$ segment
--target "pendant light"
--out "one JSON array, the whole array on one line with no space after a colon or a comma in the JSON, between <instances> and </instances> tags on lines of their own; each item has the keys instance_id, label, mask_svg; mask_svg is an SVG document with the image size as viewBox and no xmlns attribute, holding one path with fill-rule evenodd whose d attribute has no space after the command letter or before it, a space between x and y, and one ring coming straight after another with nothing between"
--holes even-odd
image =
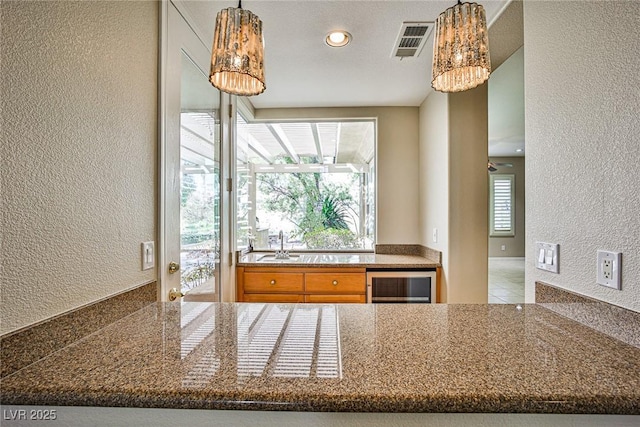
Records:
<instances>
[{"instance_id":1,"label":"pendant light","mask_svg":"<svg viewBox=\"0 0 640 427\"><path fill-rule=\"evenodd\" d=\"M264 48L262 30L262 21L249 10L242 9L241 0L236 8L231 7L222 10L217 14L212 52L211 67L209 79L213 86L227 93L243 96L250 96L262 93L266 88L264 74Z\"/></svg>"},{"instance_id":2,"label":"pendant light","mask_svg":"<svg viewBox=\"0 0 640 427\"><path fill-rule=\"evenodd\" d=\"M446 10L440 14L436 22L433 55L433 74L432 87L436 90L443 92L459 92L474 88L483 83L489 78L491 69L486 21L484 8L476 3L462 3L458 0L458 4Z\"/></svg>"}]
</instances>

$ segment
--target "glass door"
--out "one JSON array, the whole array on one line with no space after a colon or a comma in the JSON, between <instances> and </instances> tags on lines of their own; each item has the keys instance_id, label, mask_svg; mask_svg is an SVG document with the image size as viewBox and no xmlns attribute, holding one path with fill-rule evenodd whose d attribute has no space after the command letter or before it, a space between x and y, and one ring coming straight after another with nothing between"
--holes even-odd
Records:
<instances>
[{"instance_id":1,"label":"glass door","mask_svg":"<svg viewBox=\"0 0 640 427\"><path fill-rule=\"evenodd\" d=\"M207 78L186 53L182 52L181 64L182 71L181 88L180 139L180 266L180 287L185 301L219 301L220 262L220 93L209 83Z\"/></svg>"},{"instance_id":2,"label":"glass door","mask_svg":"<svg viewBox=\"0 0 640 427\"><path fill-rule=\"evenodd\" d=\"M223 244L221 228L221 94L208 82L209 51L170 2L166 7L167 18L166 47L163 63L164 90L161 103L163 110L161 156L161 236L161 300L170 300L184 295L184 301L220 301L221 287L221 251Z\"/></svg>"}]
</instances>

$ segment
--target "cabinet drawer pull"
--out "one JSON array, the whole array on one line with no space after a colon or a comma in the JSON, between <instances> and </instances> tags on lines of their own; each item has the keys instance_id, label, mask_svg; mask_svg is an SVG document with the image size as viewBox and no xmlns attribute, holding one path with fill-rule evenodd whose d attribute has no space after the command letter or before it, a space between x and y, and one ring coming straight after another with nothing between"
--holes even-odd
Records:
<instances>
[{"instance_id":1,"label":"cabinet drawer pull","mask_svg":"<svg viewBox=\"0 0 640 427\"><path fill-rule=\"evenodd\" d=\"M273 278L270 282L271 285L275 285L276 284L276 280L274 279Z\"/></svg>"},{"instance_id":2,"label":"cabinet drawer pull","mask_svg":"<svg viewBox=\"0 0 640 427\"><path fill-rule=\"evenodd\" d=\"M338 285L338 281L337 280L333 280L332 283L333 286L337 286Z\"/></svg>"}]
</instances>

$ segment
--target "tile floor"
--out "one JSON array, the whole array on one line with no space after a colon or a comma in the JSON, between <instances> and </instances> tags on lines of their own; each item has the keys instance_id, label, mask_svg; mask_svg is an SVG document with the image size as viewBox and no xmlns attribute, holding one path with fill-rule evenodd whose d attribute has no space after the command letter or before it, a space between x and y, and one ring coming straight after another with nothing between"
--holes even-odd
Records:
<instances>
[{"instance_id":1,"label":"tile floor","mask_svg":"<svg viewBox=\"0 0 640 427\"><path fill-rule=\"evenodd\" d=\"M524 282L525 258L510 258L502 257L500 258L489 258L489 270L488 303L508 304L524 303L525 295Z\"/></svg>"}]
</instances>

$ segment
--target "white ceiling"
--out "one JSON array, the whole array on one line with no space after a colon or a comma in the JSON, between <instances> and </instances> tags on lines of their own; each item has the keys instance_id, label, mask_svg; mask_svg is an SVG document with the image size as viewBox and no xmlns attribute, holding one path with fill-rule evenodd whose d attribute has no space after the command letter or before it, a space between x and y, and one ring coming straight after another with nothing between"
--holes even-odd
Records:
<instances>
[{"instance_id":1,"label":"white ceiling","mask_svg":"<svg viewBox=\"0 0 640 427\"><path fill-rule=\"evenodd\" d=\"M403 22L433 22L442 11L455 4L455 0L412 0L408 1L390 0L375 1L361 0L342 1L324 0L244 0L242 6L259 16L262 21L265 41L265 73L267 89L263 94L248 98L255 108L401 106L419 106L430 92L433 34L430 35L420 55L414 58L401 59L391 56ZM514 79L522 82L523 76L509 76L510 71L497 72L497 68L523 45L522 2L517 0L481 0L487 15L492 64L495 73L490 80L490 86L502 88L497 108L489 107L490 112L489 156L523 156L516 149L524 148L523 120L514 125L499 115L506 111L513 117L515 108L523 110L522 92L512 90ZM202 0L189 1L173 0L206 45L212 43L216 15L222 8L237 7L236 1ZM353 37L352 43L342 48L331 48L325 44L326 33L337 29L347 30Z\"/></svg>"},{"instance_id":2,"label":"white ceiling","mask_svg":"<svg viewBox=\"0 0 640 427\"><path fill-rule=\"evenodd\" d=\"M403 21L434 21L442 11L455 4L455 0L375 1L354 0L348 1L307 0L281 1L245 0L241 6L259 16L262 21L265 44L265 75L267 89L263 94L249 98L255 108L306 107L419 106L430 91L433 34L418 57L402 59L392 57L392 51ZM207 44L212 44L215 16L220 9L238 6L235 1L184 1L188 18ZM335 29L347 30L353 37L351 44L341 48L331 48L325 44L326 34ZM506 4L507 0L482 0L489 23Z\"/></svg>"}]
</instances>

